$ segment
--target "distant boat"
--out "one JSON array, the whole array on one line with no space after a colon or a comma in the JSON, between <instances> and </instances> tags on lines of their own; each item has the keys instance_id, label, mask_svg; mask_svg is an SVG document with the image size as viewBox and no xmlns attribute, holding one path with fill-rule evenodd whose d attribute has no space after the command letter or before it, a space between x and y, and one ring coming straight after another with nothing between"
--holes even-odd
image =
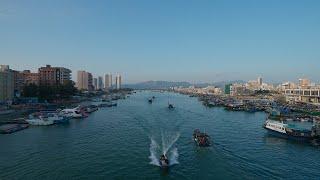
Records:
<instances>
[{"instance_id":1,"label":"distant boat","mask_svg":"<svg viewBox=\"0 0 320 180\"><path fill-rule=\"evenodd\" d=\"M168 102L168 109L174 109L174 108L173 104L172 104Z\"/></svg>"},{"instance_id":2,"label":"distant boat","mask_svg":"<svg viewBox=\"0 0 320 180\"><path fill-rule=\"evenodd\" d=\"M151 98L149 99L148 100L148 101L150 104L153 103L153 99Z\"/></svg>"}]
</instances>

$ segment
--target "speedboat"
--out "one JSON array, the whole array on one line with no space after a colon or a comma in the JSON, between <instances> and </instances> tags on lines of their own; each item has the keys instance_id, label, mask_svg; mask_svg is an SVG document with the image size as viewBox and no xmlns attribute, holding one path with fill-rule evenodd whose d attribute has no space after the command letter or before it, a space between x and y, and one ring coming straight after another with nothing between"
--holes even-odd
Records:
<instances>
[{"instance_id":1,"label":"speedboat","mask_svg":"<svg viewBox=\"0 0 320 180\"><path fill-rule=\"evenodd\" d=\"M159 161L161 169L162 168L168 168L169 166L169 161L166 155L164 153L162 156L161 154Z\"/></svg>"},{"instance_id":2,"label":"speedboat","mask_svg":"<svg viewBox=\"0 0 320 180\"><path fill-rule=\"evenodd\" d=\"M201 133L199 129L196 129L195 131L194 129L193 138L196 144L200 147L206 147L210 146L210 139L209 135L208 135L205 133Z\"/></svg>"},{"instance_id":3,"label":"speedboat","mask_svg":"<svg viewBox=\"0 0 320 180\"><path fill-rule=\"evenodd\" d=\"M153 101L153 99L151 98L147 100L149 101L148 102L151 104Z\"/></svg>"}]
</instances>

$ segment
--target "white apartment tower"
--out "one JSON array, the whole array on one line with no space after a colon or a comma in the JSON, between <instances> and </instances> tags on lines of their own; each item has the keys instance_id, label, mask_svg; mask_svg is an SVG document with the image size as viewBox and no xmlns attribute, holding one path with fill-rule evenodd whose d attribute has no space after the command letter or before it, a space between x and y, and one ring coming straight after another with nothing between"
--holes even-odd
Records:
<instances>
[{"instance_id":1,"label":"white apartment tower","mask_svg":"<svg viewBox=\"0 0 320 180\"><path fill-rule=\"evenodd\" d=\"M77 85L76 83L78 90L88 90L90 91L94 89L93 81L94 81L92 77L92 74L88 72L84 71L78 71L77 74Z\"/></svg>"},{"instance_id":2,"label":"white apartment tower","mask_svg":"<svg viewBox=\"0 0 320 180\"><path fill-rule=\"evenodd\" d=\"M105 88L106 90L111 89L112 85L112 75L110 74L106 74L105 77Z\"/></svg>"}]
</instances>

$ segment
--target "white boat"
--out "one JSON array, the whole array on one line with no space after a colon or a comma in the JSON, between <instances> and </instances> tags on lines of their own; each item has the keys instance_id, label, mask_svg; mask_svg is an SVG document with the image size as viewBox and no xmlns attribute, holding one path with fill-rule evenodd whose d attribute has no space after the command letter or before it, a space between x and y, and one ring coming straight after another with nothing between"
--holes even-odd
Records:
<instances>
[{"instance_id":1,"label":"white boat","mask_svg":"<svg viewBox=\"0 0 320 180\"><path fill-rule=\"evenodd\" d=\"M60 115L65 116L63 117L76 118L82 118L87 117L81 110L80 106L77 107L72 109L64 109L60 111Z\"/></svg>"},{"instance_id":2,"label":"white boat","mask_svg":"<svg viewBox=\"0 0 320 180\"><path fill-rule=\"evenodd\" d=\"M45 114L39 113L39 114L37 113L29 115L29 118L25 120L31 125L35 125L42 126L51 125L55 123L55 121L60 119L61 117L56 114L52 113Z\"/></svg>"},{"instance_id":3,"label":"white boat","mask_svg":"<svg viewBox=\"0 0 320 180\"><path fill-rule=\"evenodd\" d=\"M284 122L280 122L269 120L267 120L264 125L264 129L265 128L269 130L277 132L282 134L286 134L286 130L285 130L287 126L287 124L282 123Z\"/></svg>"},{"instance_id":4,"label":"white boat","mask_svg":"<svg viewBox=\"0 0 320 180\"><path fill-rule=\"evenodd\" d=\"M312 139L312 130L300 129L293 126L289 126L289 125L282 122L280 122L272 120L267 119L263 127L268 130L272 134L287 138L302 141L304 141Z\"/></svg>"}]
</instances>

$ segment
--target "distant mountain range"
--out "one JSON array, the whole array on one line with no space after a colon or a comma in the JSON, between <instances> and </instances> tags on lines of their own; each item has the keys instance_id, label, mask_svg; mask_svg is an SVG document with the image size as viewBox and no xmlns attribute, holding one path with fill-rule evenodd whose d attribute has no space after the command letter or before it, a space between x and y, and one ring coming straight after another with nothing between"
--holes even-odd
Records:
<instances>
[{"instance_id":1,"label":"distant mountain range","mask_svg":"<svg viewBox=\"0 0 320 180\"><path fill-rule=\"evenodd\" d=\"M194 84L187 82L180 82L162 81L149 81L133 84L128 84L124 85L125 88L142 89L167 89L171 87L187 87L192 86L201 87L214 86L222 88L227 84L238 83L242 83L246 82L241 80L238 80L234 81L223 81L212 83L200 83Z\"/></svg>"}]
</instances>

